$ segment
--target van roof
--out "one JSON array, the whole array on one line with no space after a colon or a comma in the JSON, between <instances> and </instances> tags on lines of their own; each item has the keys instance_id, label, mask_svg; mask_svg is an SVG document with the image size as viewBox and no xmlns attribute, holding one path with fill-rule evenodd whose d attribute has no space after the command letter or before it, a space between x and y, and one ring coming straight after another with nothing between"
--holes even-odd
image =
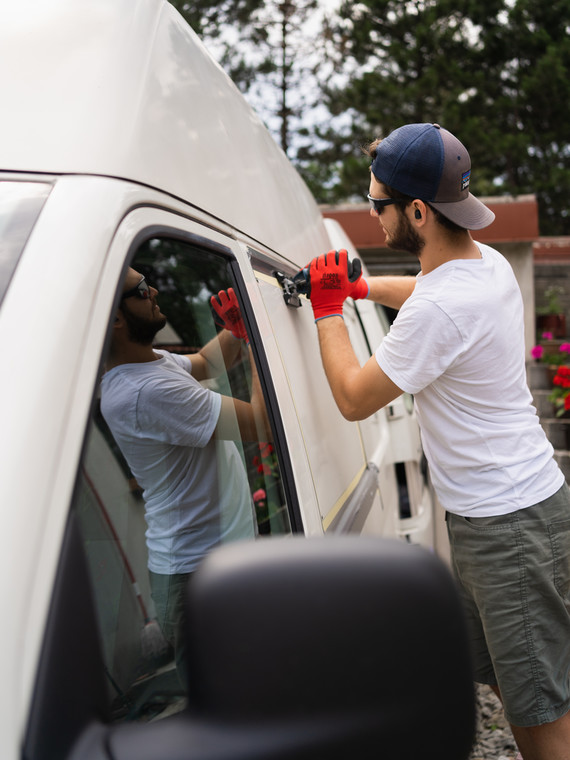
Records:
<instances>
[{"instance_id":1,"label":"van roof","mask_svg":"<svg viewBox=\"0 0 570 760\"><path fill-rule=\"evenodd\" d=\"M311 247L319 254L327 239L320 211L302 180L245 99L175 9L165 0L101 0L85 3L74 0L31 0L25 3L3 2L0 11L0 95L3 113L0 122L0 170L56 174L65 173L99 175L127 179L165 191L200 208L295 261Z\"/></svg>"}]
</instances>

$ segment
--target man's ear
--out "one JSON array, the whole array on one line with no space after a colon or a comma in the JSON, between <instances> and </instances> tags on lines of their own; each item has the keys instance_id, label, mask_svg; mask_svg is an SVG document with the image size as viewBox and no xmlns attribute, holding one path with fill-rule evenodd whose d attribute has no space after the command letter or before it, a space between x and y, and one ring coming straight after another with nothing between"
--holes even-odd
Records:
<instances>
[{"instance_id":1,"label":"man's ear","mask_svg":"<svg viewBox=\"0 0 570 760\"><path fill-rule=\"evenodd\" d=\"M427 210L427 206L422 200L418 199L414 199L411 205L413 212L414 218L416 225L421 226L425 223Z\"/></svg>"},{"instance_id":2,"label":"man's ear","mask_svg":"<svg viewBox=\"0 0 570 760\"><path fill-rule=\"evenodd\" d=\"M125 323L124 316L122 310L119 308L116 313L114 318L113 325L114 328L118 328L122 327Z\"/></svg>"}]
</instances>

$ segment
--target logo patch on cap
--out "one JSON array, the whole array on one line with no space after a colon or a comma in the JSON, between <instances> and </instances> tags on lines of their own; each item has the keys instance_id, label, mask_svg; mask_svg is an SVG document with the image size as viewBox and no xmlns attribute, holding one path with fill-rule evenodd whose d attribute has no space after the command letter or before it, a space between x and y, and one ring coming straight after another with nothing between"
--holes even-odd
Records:
<instances>
[{"instance_id":1,"label":"logo patch on cap","mask_svg":"<svg viewBox=\"0 0 570 760\"><path fill-rule=\"evenodd\" d=\"M463 191L468 188L469 188L470 178L470 169L462 174L461 187L461 191Z\"/></svg>"}]
</instances>

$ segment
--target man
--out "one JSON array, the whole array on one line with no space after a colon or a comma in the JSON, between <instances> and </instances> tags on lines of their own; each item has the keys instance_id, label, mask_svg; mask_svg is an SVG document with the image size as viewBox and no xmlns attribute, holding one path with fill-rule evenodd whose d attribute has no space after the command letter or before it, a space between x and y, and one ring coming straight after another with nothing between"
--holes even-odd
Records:
<instances>
[{"instance_id":1,"label":"man","mask_svg":"<svg viewBox=\"0 0 570 760\"><path fill-rule=\"evenodd\" d=\"M330 252L313 260L309 267L310 291L325 371L339 409L350 421L366 418L405 391L414 394L423 443L437 495L446 512L454 570L458 578L470 629L476 681L490 684L500 697L524 760L570 760L570 493L537 417L526 382L522 298L510 266L496 250L473 241L469 230L482 228L493 222L494 214L469 193L470 159L467 150L454 136L436 124L408 124L370 145L371 167L369 199L390 247L417 254L422 269L418 277L360 277L359 262L348 262L346 251ZM367 298L400 311L386 337L369 361L360 368L341 315L345 297Z\"/></svg>"},{"instance_id":2,"label":"man","mask_svg":"<svg viewBox=\"0 0 570 760\"><path fill-rule=\"evenodd\" d=\"M221 291L211 304L227 328L197 353L182 357L153 347L153 338L167 322L156 301L158 291L146 283L145 278L133 269L129 269L114 324L110 350L102 383L102 413L135 478L143 490L147 528L146 534L151 587L159 622L167 641L174 647L179 675L184 683L184 652L181 622L185 587L189 576L208 552L220 542L254 537L253 504L245 471L234 440L259 440L258 425L262 439L267 439L267 421L257 374L252 360L252 398L250 403L218 394L202 386L199 381L218 375L234 363L247 337L233 290Z\"/></svg>"}]
</instances>

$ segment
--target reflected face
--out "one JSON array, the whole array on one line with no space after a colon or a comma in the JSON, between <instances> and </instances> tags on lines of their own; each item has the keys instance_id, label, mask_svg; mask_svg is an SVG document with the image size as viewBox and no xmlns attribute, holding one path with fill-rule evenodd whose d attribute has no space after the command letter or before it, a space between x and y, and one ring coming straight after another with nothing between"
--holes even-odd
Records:
<instances>
[{"instance_id":1,"label":"reflected face","mask_svg":"<svg viewBox=\"0 0 570 760\"><path fill-rule=\"evenodd\" d=\"M147 289L139 286L144 277L133 269L129 269L122 292L126 295L121 302L120 307L126 323L129 337L131 341L144 345L151 344L155 336L165 325L167 321L166 316L162 314L156 300L158 293L157 289L149 285Z\"/></svg>"}]
</instances>

